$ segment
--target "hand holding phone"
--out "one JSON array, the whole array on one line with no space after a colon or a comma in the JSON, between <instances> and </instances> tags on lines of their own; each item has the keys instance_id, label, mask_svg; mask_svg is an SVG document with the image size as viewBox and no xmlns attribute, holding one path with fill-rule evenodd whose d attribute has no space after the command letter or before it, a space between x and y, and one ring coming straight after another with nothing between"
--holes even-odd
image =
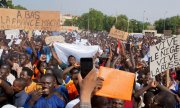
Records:
<instances>
[{"instance_id":1,"label":"hand holding phone","mask_svg":"<svg viewBox=\"0 0 180 108\"><path fill-rule=\"evenodd\" d=\"M82 78L85 78L88 73L93 69L93 58L81 58L80 60L80 64L81 74Z\"/></svg>"}]
</instances>

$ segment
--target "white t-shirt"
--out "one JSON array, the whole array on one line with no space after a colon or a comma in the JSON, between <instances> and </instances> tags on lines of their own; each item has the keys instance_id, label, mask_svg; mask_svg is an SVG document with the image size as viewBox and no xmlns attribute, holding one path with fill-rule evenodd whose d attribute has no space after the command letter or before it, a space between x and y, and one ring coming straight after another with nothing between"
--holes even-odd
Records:
<instances>
[{"instance_id":1,"label":"white t-shirt","mask_svg":"<svg viewBox=\"0 0 180 108\"><path fill-rule=\"evenodd\" d=\"M15 76L10 73L7 77L7 80L12 86L15 79Z\"/></svg>"},{"instance_id":2,"label":"white t-shirt","mask_svg":"<svg viewBox=\"0 0 180 108\"><path fill-rule=\"evenodd\" d=\"M67 104L65 108L72 108L80 102L80 99L78 98L76 99L75 99L71 101Z\"/></svg>"}]
</instances>

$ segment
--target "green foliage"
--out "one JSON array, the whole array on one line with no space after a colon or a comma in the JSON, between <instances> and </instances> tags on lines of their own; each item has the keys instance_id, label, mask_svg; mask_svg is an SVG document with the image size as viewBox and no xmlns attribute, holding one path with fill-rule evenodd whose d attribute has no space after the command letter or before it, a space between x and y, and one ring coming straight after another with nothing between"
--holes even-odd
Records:
<instances>
[{"instance_id":1,"label":"green foliage","mask_svg":"<svg viewBox=\"0 0 180 108\"><path fill-rule=\"evenodd\" d=\"M116 21L116 17L110 16L105 15L104 18L104 30L108 31L109 32L113 25L114 25Z\"/></svg>"},{"instance_id":2,"label":"green foliage","mask_svg":"<svg viewBox=\"0 0 180 108\"><path fill-rule=\"evenodd\" d=\"M164 27L165 24L165 30L172 30L173 34L177 33L176 32L176 26L180 25L180 16L178 15L176 16L172 16L174 17L167 18L164 20L165 19L160 19L156 21L155 21L154 25L155 25L157 30L159 33L163 33Z\"/></svg>"},{"instance_id":3,"label":"green foliage","mask_svg":"<svg viewBox=\"0 0 180 108\"><path fill-rule=\"evenodd\" d=\"M26 8L20 5L14 6L16 5L12 4L12 1L6 1L8 2L4 1L2 2L1 2L6 8L15 9L26 10ZM1 5L0 8L2 7Z\"/></svg>"},{"instance_id":4,"label":"green foliage","mask_svg":"<svg viewBox=\"0 0 180 108\"><path fill-rule=\"evenodd\" d=\"M127 31L128 25L128 19L126 15L119 15L118 17L117 15L117 20L115 26L116 28L120 30Z\"/></svg>"},{"instance_id":5,"label":"green foliage","mask_svg":"<svg viewBox=\"0 0 180 108\"><path fill-rule=\"evenodd\" d=\"M90 9L89 13L85 13L79 18L77 22L78 26L82 29L84 29L88 30L88 29L92 31L99 31L104 29L104 17L103 13L94 9Z\"/></svg>"},{"instance_id":6,"label":"green foliage","mask_svg":"<svg viewBox=\"0 0 180 108\"><path fill-rule=\"evenodd\" d=\"M126 15L122 15L116 16L118 17L104 15L102 12L94 9L90 9L88 13L85 13L80 16L76 21L76 25L81 29L88 30L88 23L89 25L89 30L92 31L98 31L105 30L109 32L112 26L115 25L116 28L121 30L126 31L128 30L129 32L142 32L143 24L142 22L134 20L130 20L129 22L129 31L128 29L128 17ZM71 21L65 21L65 25L67 25L71 24ZM147 26L147 25L151 25L149 23L145 23L144 26L145 29Z\"/></svg>"}]
</instances>

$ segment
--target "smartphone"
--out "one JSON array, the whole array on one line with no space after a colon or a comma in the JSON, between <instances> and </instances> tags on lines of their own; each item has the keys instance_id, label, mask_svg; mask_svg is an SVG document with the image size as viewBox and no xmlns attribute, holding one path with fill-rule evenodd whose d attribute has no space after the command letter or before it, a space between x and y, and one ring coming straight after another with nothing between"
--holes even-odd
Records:
<instances>
[{"instance_id":1,"label":"smartphone","mask_svg":"<svg viewBox=\"0 0 180 108\"><path fill-rule=\"evenodd\" d=\"M130 51L130 43L127 43L126 46L126 50L129 51Z\"/></svg>"},{"instance_id":2,"label":"smartphone","mask_svg":"<svg viewBox=\"0 0 180 108\"><path fill-rule=\"evenodd\" d=\"M93 58L81 58L80 60L80 64L81 74L82 78L85 78L88 73L93 69Z\"/></svg>"}]
</instances>

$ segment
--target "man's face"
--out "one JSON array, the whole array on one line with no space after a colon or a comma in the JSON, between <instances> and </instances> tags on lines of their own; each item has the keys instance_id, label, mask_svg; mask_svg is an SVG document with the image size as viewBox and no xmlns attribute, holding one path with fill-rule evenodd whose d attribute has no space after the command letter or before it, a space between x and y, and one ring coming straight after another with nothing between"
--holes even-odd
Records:
<instances>
[{"instance_id":1,"label":"man's face","mask_svg":"<svg viewBox=\"0 0 180 108\"><path fill-rule=\"evenodd\" d=\"M53 78L51 77L43 77L41 80L42 87L43 95L47 96L48 95L52 92L55 85L55 82Z\"/></svg>"},{"instance_id":2,"label":"man's face","mask_svg":"<svg viewBox=\"0 0 180 108\"><path fill-rule=\"evenodd\" d=\"M25 55L21 55L23 56L20 56L20 63L21 65L25 65L27 57Z\"/></svg>"},{"instance_id":3,"label":"man's face","mask_svg":"<svg viewBox=\"0 0 180 108\"><path fill-rule=\"evenodd\" d=\"M17 57L13 57L12 62L14 63L18 63L18 58Z\"/></svg>"},{"instance_id":4,"label":"man's face","mask_svg":"<svg viewBox=\"0 0 180 108\"><path fill-rule=\"evenodd\" d=\"M123 108L124 102L121 100L114 99L112 103L113 103L112 106L112 108Z\"/></svg>"},{"instance_id":5,"label":"man's face","mask_svg":"<svg viewBox=\"0 0 180 108\"><path fill-rule=\"evenodd\" d=\"M17 93L21 91L22 89L21 85L18 81L14 81L13 84L13 89L15 93Z\"/></svg>"},{"instance_id":6,"label":"man's face","mask_svg":"<svg viewBox=\"0 0 180 108\"><path fill-rule=\"evenodd\" d=\"M8 74L8 69L1 68L0 71L0 76L2 79L6 79L9 73Z\"/></svg>"},{"instance_id":7,"label":"man's face","mask_svg":"<svg viewBox=\"0 0 180 108\"><path fill-rule=\"evenodd\" d=\"M20 74L20 77L23 78L27 81L29 78L30 80L30 75L29 77L26 71L22 71Z\"/></svg>"},{"instance_id":8,"label":"man's face","mask_svg":"<svg viewBox=\"0 0 180 108\"><path fill-rule=\"evenodd\" d=\"M35 42L35 48L36 50L40 50L42 47L42 42Z\"/></svg>"},{"instance_id":9,"label":"man's face","mask_svg":"<svg viewBox=\"0 0 180 108\"><path fill-rule=\"evenodd\" d=\"M74 57L70 57L68 60L69 64L72 65L76 63L76 59Z\"/></svg>"},{"instance_id":10,"label":"man's face","mask_svg":"<svg viewBox=\"0 0 180 108\"><path fill-rule=\"evenodd\" d=\"M40 72L44 74L44 70L47 68L47 64L44 62L42 62L40 66Z\"/></svg>"}]
</instances>

